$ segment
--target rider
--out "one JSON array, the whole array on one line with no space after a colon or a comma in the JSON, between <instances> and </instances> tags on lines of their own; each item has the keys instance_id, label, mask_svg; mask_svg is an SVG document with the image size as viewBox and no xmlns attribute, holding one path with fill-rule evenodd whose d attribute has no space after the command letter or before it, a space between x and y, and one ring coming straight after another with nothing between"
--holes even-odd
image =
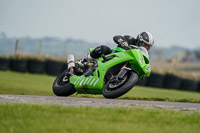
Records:
<instances>
[{"instance_id":1,"label":"rider","mask_svg":"<svg viewBox=\"0 0 200 133\"><path fill-rule=\"evenodd\" d=\"M138 47L142 50L144 50L144 48L148 51L150 50L154 43L154 41L153 37L149 32L145 31L146 32L142 32L139 34L138 35L136 39L135 38L128 35L123 36L119 35L113 37L114 42L119 45L117 46L123 48L127 49L130 46L134 46ZM100 58L102 55L106 55L112 53L112 51L108 46L102 45L97 47L92 51L91 51L87 54L85 58L84 58L79 61L78 62L79 65L83 66L86 61L90 60L90 61L94 59ZM145 54L147 54L146 56L148 57L148 53Z\"/></svg>"}]
</instances>

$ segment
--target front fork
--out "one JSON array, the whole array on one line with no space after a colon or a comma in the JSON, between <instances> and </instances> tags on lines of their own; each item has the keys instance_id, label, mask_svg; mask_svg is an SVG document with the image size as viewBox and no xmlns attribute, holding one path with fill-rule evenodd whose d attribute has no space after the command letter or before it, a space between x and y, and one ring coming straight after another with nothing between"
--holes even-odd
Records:
<instances>
[{"instance_id":1,"label":"front fork","mask_svg":"<svg viewBox=\"0 0 200 133\"><path fill-rule=\"evenodd\" d=\"M131 70L131 68L127 67L126 67L128 63L127 61L125 64L125 65L122 66L120 71L117 75L116 78L120 80L124 78L123 77L127 74L126 73Z\"/></svg>"}]
</instances>

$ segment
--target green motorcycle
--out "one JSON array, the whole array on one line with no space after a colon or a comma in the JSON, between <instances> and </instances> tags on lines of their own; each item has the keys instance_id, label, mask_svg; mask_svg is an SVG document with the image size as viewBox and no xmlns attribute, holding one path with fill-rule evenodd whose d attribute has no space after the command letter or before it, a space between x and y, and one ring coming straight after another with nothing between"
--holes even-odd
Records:
<instances>
[{"instance_id":1,"label":"green motorcycle","mask_svg":"<svg viewBox=\"0 0 200 133\"><path fill-rule=\"evenodd\" d=\"M92 62L88 62L85 68L81 68L74 63L74 58L71 54L72 58L68 60L68 69L61 74L57 77L53 84L53 91L55 95L60 96L67 96L71 95L76 92L79 94L102 94L106 98L116 98L122 96L134 87L138 81L144 78L149 76L151 72L147 50L143 47L130 46L125 49L118 47L115 48L111 54L103 56L97 60Z\"/></svg>"}]
</instances>

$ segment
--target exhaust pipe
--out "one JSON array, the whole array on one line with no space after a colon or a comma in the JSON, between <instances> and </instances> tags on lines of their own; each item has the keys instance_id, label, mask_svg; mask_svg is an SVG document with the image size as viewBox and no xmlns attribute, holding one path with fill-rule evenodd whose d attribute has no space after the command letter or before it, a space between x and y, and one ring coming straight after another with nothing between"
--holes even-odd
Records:
<instances>
[{"instance_id":1,"label":"exhaust pipe","mask_svg":"<svg viewBox=\"0 0 200 133\"><path fill-rule=\"evenodd\" d=\"M67 59L68 69L75 67L75 63L73 62L75 62L74 55L71 54L67 56Z\"/></svg>"}]
</instances>

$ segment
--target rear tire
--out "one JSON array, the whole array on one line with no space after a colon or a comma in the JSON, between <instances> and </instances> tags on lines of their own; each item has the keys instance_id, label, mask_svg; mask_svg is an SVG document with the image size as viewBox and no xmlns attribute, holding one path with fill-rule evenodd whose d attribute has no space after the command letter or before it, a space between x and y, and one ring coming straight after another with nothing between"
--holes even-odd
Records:
<instances>
[{"instance_id":1,"label":"rear tire","mask_svg":"<svg viewBox=\"0 0 200 133\"><path fill-rule=\"evenodd\" d=\"M67 72L64 72L60 74L56 79L53 84L53 91L55 95L60 96L67 96L71 95L76 92L76 88L75 90L74 85L69 82L69 78L65 73Z\"/></svg>"},{"instance_id":2,"label":"rear tire","mask_svg":"<svg viewBox=\"0 0 200 133\"><path fill-rule=\"evenodd\" d=\"M115 88L112 88L111 90L110 85L111 87L110 79L107 83L103 89L103 95L106 99L107 98L113 99L119 97L123 95L133 88L135 84L136 84L138 80L138 76L135 72L131 71L126 74L127 77L123 84Z\"/></svg>"}]
</instances>

